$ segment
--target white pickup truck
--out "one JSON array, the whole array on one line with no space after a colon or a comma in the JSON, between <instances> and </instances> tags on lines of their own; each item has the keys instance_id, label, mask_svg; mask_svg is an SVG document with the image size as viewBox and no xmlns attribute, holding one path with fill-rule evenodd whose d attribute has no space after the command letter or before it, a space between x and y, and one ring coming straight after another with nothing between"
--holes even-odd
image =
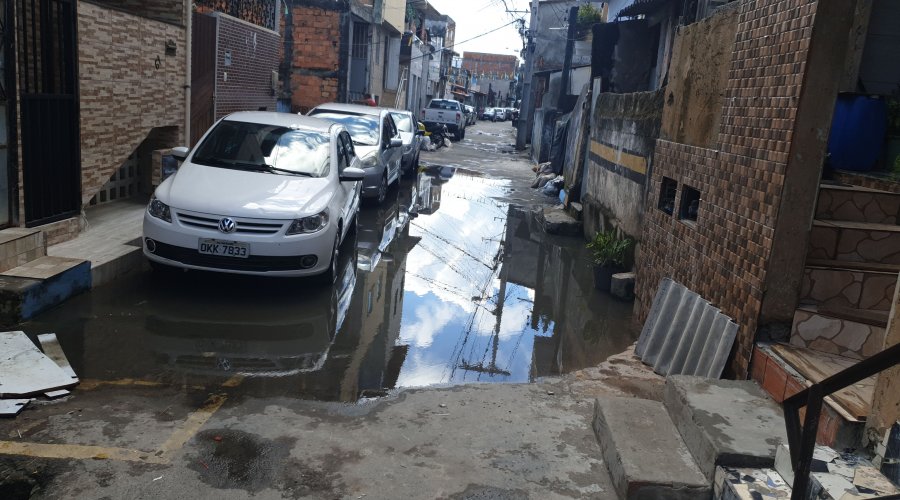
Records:
<instances>
[{"instance_id":1,"label":"white pickup truck","mask_svg":"<svg viewBox=\"0 0 900 500\"><path fill-rule=\"evenodd\" d=\"M458 141L465 137L466 117L463 106L460 102L454 100L438 99L432 99L427 107L421 111L421 121L425 124L426 128L430 128L434 125L446 125L448 131L455 136Z\"/></svg>"}]
</instances>

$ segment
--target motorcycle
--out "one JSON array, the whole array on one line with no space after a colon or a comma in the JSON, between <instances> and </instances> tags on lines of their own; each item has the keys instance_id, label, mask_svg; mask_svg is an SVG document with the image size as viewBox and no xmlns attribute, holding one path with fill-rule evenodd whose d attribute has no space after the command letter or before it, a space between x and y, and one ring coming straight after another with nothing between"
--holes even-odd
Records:
<instances>
[{"instance_id":1,"label":"motorcycle","mask_svg":"<svg viewBox=\"0 0 900 500\"><path fill-rule=\"evenodd\" d=\"M449 133L446 125L440 124L432 124L425 127L425 135L430 138L431 142L436 148L440 148L449 145L450 140L449 137Z\"/></svg>"}]
</instances>

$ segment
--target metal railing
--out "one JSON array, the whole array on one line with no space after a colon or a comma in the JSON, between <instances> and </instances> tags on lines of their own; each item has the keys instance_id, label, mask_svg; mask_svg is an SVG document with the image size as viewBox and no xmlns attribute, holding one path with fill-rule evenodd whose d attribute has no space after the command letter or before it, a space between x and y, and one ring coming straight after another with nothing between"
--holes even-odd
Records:
<instances>
[{"instance_id":1,"label":"metal railing","mask_svg":"<svg viewBox=\"0 0 900 500\"><path fill-rule=\"evenodd\" d=\"M824 398L837 391L841 390L892 367L900 363L900 343L878 353L799 392L783 401L786 428L794 477L791 500L804 500L809 486L810 472L820 416ZM801 428L799 412L804 405L806 410L803 426ZM900 495L893 495L885 498L900 498Z\"/></svg>"}]
</instances>

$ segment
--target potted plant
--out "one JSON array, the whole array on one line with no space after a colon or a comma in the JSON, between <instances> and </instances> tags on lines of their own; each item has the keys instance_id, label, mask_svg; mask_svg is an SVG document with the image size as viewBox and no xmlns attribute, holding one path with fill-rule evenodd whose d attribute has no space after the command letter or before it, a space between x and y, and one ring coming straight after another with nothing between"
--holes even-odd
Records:
<instances>
[{"instance_id":1,"label":"potted plant","mask_svg":"<svg viewBox=\"0 0 900 500\"><path fill-rule=\"evenodd\" d=\"M614 274L626 271L625 262L628 253L633 243L629 238L619 239L614 230L597 232L592 241L587 244L587 248L592 252L595 288L602 291L609 291L613 273Z\"/></svg>"}]
</instances>

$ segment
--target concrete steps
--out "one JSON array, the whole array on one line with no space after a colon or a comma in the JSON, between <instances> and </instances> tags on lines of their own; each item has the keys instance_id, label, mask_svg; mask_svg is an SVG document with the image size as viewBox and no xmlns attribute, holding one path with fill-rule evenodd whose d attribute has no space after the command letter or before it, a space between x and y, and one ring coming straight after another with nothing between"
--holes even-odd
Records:
<instances>
[{"instance_id":1,"label":"concrete steps","mask_svg":"<svg viewBox=\"0 0 900 500\"><path fill-rule=\"evenodd\" d=\"M810 233L807 259L825 259L846 262L855 262L893 264L900 264L900 226L893 224L830 220L814 220Z\"/></svg>"},{"instance_id":2,"label":"concrete steps","mask_svg":"<svg viewBox=\"0 0 900 500\"><path fill-rule=\"evenodd\" d=\"M90 289L91 285L91 267L90 262L77 259L43 256L16 267L0 273L0 322L4 325L13 325L32 318L39 313L55 306L69 298Z\"/></svg>"},{"instance_id":3,"label":"concrete steps","mask_svg":"<svg viewBox=\"0 0 900 500\"><path fill-rule=\"evenodd\" d=\"M840 184L820 184L815 218L821 220L835 220L889 224L900 224L900 194L862 187Z\"/></svg>"},{"instance_id":4,"label":"concrete steps","mask_svg":"<svg viewBox=\"0 0 900 500\"><path fill-rule=\"evenodd\" d=\"M717 465L744 466L773 466L777 445L786 440L781 409L752 381L726 381L678 375L667 378L664 402L622 398L605 398L596 400L593 426L613 483L621 499L659 498L690 499L710 498Z\"/></svg>"},{"instance_id":5,"label":"concrete steps","mask_svg":"<svg viewBox=\"0 0 900 500\"><path fill-rule=\"evenodd\" d=\"M620 498L627 499L660 498L689 500L709 497L711 493L710 483L692 459L690 453L662 403L647 400L623 398L598 399L595 406L594 429L613 483Z\"/></svg>"},{"instance_id":6,"label":"concrete steps","mask_svg":"<svg viewBox=\"0 0 900 500\"><path fill-rule=\"evenodd\" d=\"M706 477L712 479L717 465L737 467L770 467L774 465L777 444L787 440L781 408L754 382L711 379L688 376L673 376L668 379L665 388L665 405L672 419Z\"/></svg>"},{"instance_id":7,"label":"concrete steps","mask_svg":"<svg viewBox=\"0 0 900 500\"><path fill-rule=\"evenodd\" d=\"M884 341L889 310L878 310L836 307L828 307L820 305L805 305L798 308L795 312L792 325L790 343L796 346L861 360L879 352L884 348Z\"/></svg>"},{"instance_id":8,"label":"concrete steps","mask_svg":"<svg viewBox=\"0 0 900 500\"><path fill-rule=\"evenodd\" d=\"M44 235L41 230L24 228L9 228L0 231L0 273L15 268L35 259L45 256L47 247Z\"/></svg>"},{"instance_id":9,"label":"concrete steps","mask_svg":"<svg viewBox=\"0 0 900 500\"><path fill-rule=\"evenodd\" d=\"M816 304L827 307L847 308L882 311L889 311L892 303L898 275L897 271L879 270L856 266L852 263L824 265L811 265L807 263L801 285L800 302L807 304Z\"/></svg>"}]
</instances>

